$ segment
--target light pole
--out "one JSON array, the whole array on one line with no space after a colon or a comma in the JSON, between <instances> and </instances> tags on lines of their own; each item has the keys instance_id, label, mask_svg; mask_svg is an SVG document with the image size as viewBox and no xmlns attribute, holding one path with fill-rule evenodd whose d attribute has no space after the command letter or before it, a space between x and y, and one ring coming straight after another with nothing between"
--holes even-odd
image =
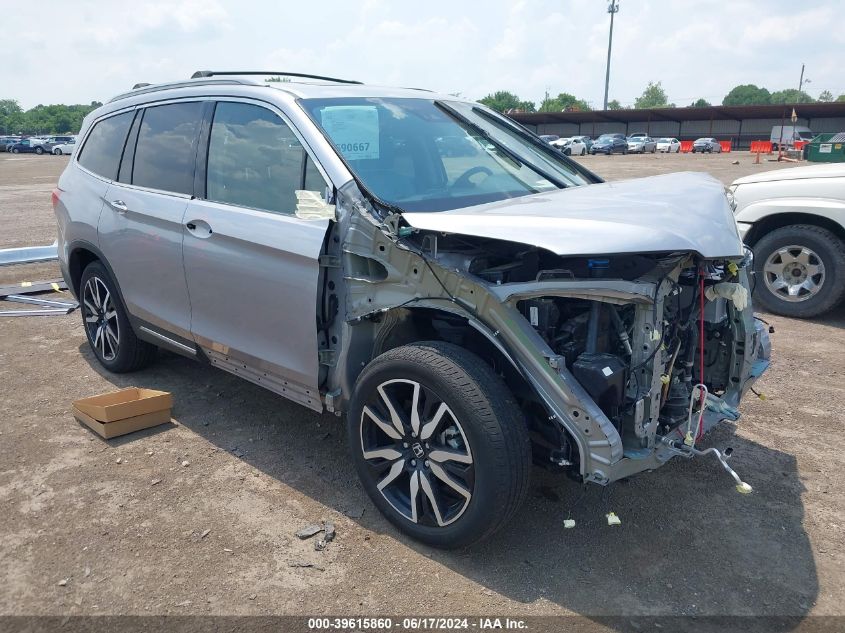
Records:
<instances>
[{"instance_id":1,"label":"light pole","mask_svg":"<svg viewBox=\"0 0 845 633\"><path fill-rule=\"evenodd\" d=\"M610 65L612 42L614 16L619 10L619 0L611 0L607 10L610 15L610 25L608 51L607 59L606 76L604 98L604 105L603 109L607 111L608 101L609 82L610 72Z\"/></svg>"},{"instance_id":2,"label":"light pole","mask_svg":"<svg viewBox=\"0 0 845 633\"><path fill-rule=\"evenodd\" d=\"M804 79L805 64L802 63L802 67L799 81L798 92L796 99L800 99L800 94L802 90L804 85L808 83L812 83L810 79Z\"/></svg>"}]
</instances>

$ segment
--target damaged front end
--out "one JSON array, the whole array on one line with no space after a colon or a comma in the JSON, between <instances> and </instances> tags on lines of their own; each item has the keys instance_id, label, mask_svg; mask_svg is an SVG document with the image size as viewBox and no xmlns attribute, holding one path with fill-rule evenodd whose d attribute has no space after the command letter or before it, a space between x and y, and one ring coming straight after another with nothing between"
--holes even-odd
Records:
<instances>
[{"instance_id":1,"label":"damaged front end","mask_svg":"<svg viewBox=\"0 0 845 633\"><path fill-rule=\"evenodd\" d=\"M468 348L500 372L522 406L532 438L535 462L570 471L584 480L604 484L662 465L674 456L696 454L695 441L721 420L737 420L739 399L769 364L768 333L754 317L747 297L751 255L738 243L729 254L714 255L705 248L673 248L672 240L664 239L666 250L578 255L521 241L414 227L414 220L373 207L353 182L337 192L339 226L327 243L326 284L334 290L324 297L325 343L321 358L333 369L326 373L326 404L330 410L341 411L362 367L383 350L415 340L442 339Z\"/></svg>"}]
</instances>

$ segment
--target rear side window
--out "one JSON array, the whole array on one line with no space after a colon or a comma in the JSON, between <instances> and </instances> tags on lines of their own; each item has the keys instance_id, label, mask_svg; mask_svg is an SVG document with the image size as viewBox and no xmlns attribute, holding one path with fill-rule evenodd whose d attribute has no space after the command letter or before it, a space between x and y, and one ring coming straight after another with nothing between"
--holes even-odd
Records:
<instances>
[{"instance_id":1,"label":"rear side window","mask_svg":"<svg viewBox=\"0 0 845 633\"><path fill-rule=\"evenodd\" d=\"M201 123L203 102L189 102L150 107L146 108L140 127L134 158L132 184L164 191L188 194L192 194L197 134Z\"/></svg>"},{"instance_id":2,"label":"rear side window","mask_svg":"<svg viewBox=\"0 0 845 633\"><path fill-rule=\"evenodd\" d=\"M119 164L125 140L135 112L127 112L100 121L96 123L89 134L78 159L80 165L98 175L111 180L116 178Z\"/></svg>"},{"instance_id":3,"label":"rear side window","mask_svg":"<svg viewBox=\"0 0 845 633\"><path fill-rule=\"evenodd\" d=\"M219 102L216 107L210 136L207 169L207 200L226 203L284 214L294 214L296 207L295 191L301 187L306 154L298 139L282 119L274 113L262 107L245 103ZM317 184L318 179L311 173L308 184L321 191L326 183Z\"/></svg>"}]
</instances>

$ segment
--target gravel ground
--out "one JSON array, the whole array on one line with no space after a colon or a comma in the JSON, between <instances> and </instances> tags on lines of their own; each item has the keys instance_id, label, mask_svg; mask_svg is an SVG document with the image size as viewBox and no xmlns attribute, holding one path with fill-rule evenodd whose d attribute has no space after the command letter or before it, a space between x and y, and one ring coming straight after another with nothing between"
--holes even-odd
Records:
<instances>
[{"instance_id":1,"label":"gravel ground","mask_svg":"<svg viewBox=\"0 0 845 633\"><path fill-rule=\"evenodd\" d=\"M774 326L774 365L758 386L768 399L748 399L739 424L723 424L704 440L704 445L735 448L732 464L756 492L742 497L714 461L680 461L605 489L581 486L536 470L528 500L512 524L481 546L462 552L442 552L410 542L383 519L362 492L347 454L340 419L315 414L237 378L165 352L153 367L131 376L107 375L90 354L78 316L0 319L0 614L32 615L111 614L328 614L665 615L842 615L845 599L843 564L843 482L829 474L843 469L841 406L836 397L845 395L845 313L841 310L823 320L801 321L765 316ZM49 244L56 236L49 194L68 158L0 155L0 247ZM174 394L174 423L105 442L70 416L70 401L128 385L165 389ZM578 159L606 178L615 179L682 170L707 171L726 183L741 175L784 166L769 161L757 166L746 152L723 155L590 156ZM293 535L302 526L322 519L336 522L338 538L321 552ZM58 276L56 264L0 268L0 284ZM604 515L613 510L623 525L609 528ZM566 517L576 519L576 529L562 529Z\"/></svg>"}]
</instances>

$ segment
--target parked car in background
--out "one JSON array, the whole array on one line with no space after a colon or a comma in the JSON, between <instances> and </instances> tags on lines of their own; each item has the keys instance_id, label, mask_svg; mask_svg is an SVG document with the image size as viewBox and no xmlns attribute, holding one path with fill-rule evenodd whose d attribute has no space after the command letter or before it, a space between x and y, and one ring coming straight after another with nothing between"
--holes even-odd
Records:
<instances>
[{"instance_id":1,"label":"parked car in background","mask_svg":"<svg viewBox=\"0 0 845 633\"><path fill-rule=\"evenodd\" d=\"M624 134L618 133L604 134L594 141L592 146L589 151L590 154L594 154L603 153L609 155L613 153L617 153L628 154L628 142Z\"/></svg>"},{"instance_id":2,"label":"parked car in background","mask_svg":"<svg viewBox=\"0 0 845 633\"><path fill-rule=\"evenodd\" d=\"M700 138L693 142L692 153L721 153L722 149L720 143L714 138L707 137L703 138Z\"/></svg>"},{"instance_id":3,"label":"parked car in background","mask_svg":"<svg viewBox=\"0 0 845 633\"><path fill-rule=\"evenodd\" d=\"M566 155L574 155L576 156L585 155L587 150L585 144L579 139L575 137L569 138L562 138L552 142L551 144L561 150Z\"/></svg>"},{"instance_id":4,"label":"parked car in background","mask_svg":"<svg viewBox=\"0 0 845 633\"><path fill-rule=\"evenodd\" d=\"M9 147L10 146L20 141L20 137L12 136L2 136L0 139L0 152L7 152Z\"/></svg>"},{"instance_id":5,"label":"parked car in background","mask_svg":"<svg viewBox=\"0 0 845 633\"><path fill-rule=\"evenodd\" d=\"M645 154L643 153L655 153L657 144L655 140L647 136L632 136L627 139L629 152Z\"/></svg>"},{"instance_id":6,"label":"parked car in background","mask_svg":"<svg viewBox=\"0 0 845 633\"><path fill-rule=\"evenodd\" d=\"M7 151L15 154L24 153L29 153L44 154L45 150L42 144L35 144L30 137L19 141L8 146Z\"/></svg>"},{"instance_id":7,"label":"parked car in background","mask_svg":"<svg viewBox=\"0 0 845 633\"><path fill-rule=\"evenodd\" d=\"M628 140L636 139L640 138L644 138L648 136L646 133L634 133L627 136Z\"/></svg>"},{"instance_id":8,"label":"parked car in background","mask_svg":"<svg viewBox=\"0 0 845 633\"><path fill-rule=\"evenodd\" d=\"M77 147L75 138L68 141L63 143L51 144L50 152L55 155L72 155Z\"/></svg>"},{"instance_id":9,"label":"parked car in background","mask_svg":"<svg viewBox=\"0 0 845 633\"><path fill-rule=\"evenodd\" d=\"M549 134L546 134L538 136L544 141L551 144L561 139L558 135Z\"/></svg>"},{"instance_id":10,"label":"parked car in background","mask_svg":"<svg viewBox=\"0 0 845 633\"><path fill-rule=\"evenodd\" d=\"M57 145L67 143L71 141L75 141L76 137L73 135L64 135L62 136L55 136L47 137L42 145L46 150L52 153L52 149Z\"/></svg>"},{"instance_id":11,"label":"parked car in background","mask_svg":"<svg viewBox=\"0 0 845 633\"><path fill-rule=\"evenodd\" d=\"M608 183L496 111L454 96L397 88L291 81L270 88L261 78L210 85L203 71L193 80L135 89L112 99L84 118L78 153L69 161L53 193L60 271L80 305L80 319L93 356L108 372L129 372L153 362L158 346L228 371L318 412L344 413L348 452L373 503L399 530L430 545L463 548L492 534L514 516L530 488L532 461L601 487L697 454L694 441L725 419L736 419L738 402L769 363L768 335L747 299L749 257L739 238L723 185L706 174L680 173ZM436 151L438 137L469 137L473 155L451 159ZM684 517L684 506L667 496L665 513ZM705 399L692 389L700 381L711 391ZM713 360L699 371L696 356Z\"/></svg>"},{"instance_id":12,"label":"parked car in background","mask_svg":"<svg viewBox=\"0 0 845 633\"><path fill-rule=\"evenodd\" d=\"M47 137L33 136L32 137L28 137L28 139L33 146L40 145L44 145L47 141Z\"/></svg>"},{"instance_id":13,"label":"parked car in background","mask_svg":"<svg viewBox=\"0 0 845 633\"><path fill-rule=\"evenodd\" d=\"M681 145L679 139L665 137L657 140L656 149L662 153L676 153L680 152L680 147Z\"/></svg>"},{"instance_id":14,"label":"parked car in background","mask_svg":"<svg viewBox=\"0 0 845 633\"><path fill-rule=\"evenodd\" d=\"M796 141L810 142L815 135L809 127L803 126L785 125L783 126L777 125L772 128L770 138L774 152L782 145L784 149L793 147Z\"/></svg>"},{"instance_id":15,"label":"parked car in background","mask_svg":"<svg viewBox=\"0 0 845 633\"><path fill-rule=\"evenodd\" d=\"M845 302L845 164L822 164L757 173L734 180L730 188L741 238L754 250L755 284L753 288L755 302L768 311L786 316L803 318L817 316Z\"/></svg>"},{"instance_id":16,"label":"parked car in background","mask_svg":"<svg viewBox=\"0 0 845 633\"><path fill-rule=\"evenodd\" d=\"M574 136L571 138L579 140L585 144L588 153L593 143L592 137L584 135L579 136Z\"/></svg>"}]
</instances>

